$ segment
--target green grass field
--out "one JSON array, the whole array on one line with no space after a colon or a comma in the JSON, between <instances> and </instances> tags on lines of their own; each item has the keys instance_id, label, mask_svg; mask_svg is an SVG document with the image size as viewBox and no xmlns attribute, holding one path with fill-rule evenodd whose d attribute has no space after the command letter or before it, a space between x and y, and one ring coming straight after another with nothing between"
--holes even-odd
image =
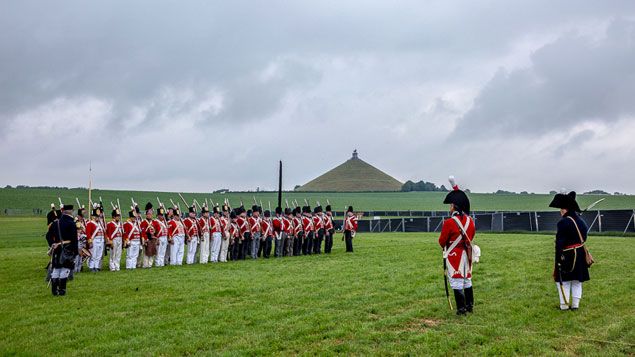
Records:
<instances>
[{"instance_id":1,"label":"green grass field","mask_svg":"<svg viewBox=\"0 0 635 357\"><path fill-rule=\"evenodd\" d=\"M358 210L431 210L444 211L448 207L442 203L446 193L436 192L397 192L375 193L313 193L285 192L282 199L297 200L302 206L305 198L313 205L319 200L324 206L328 198L335 210L343 210L345 206L352 205ZM22 214L31 215L34 208L42 209L45 215L51 203L57 204L59 196L66 203L74 203L77 196L85 206L87 199L87 190L80 189L66 190L40 189L12 189L0 188L0 215L5 215L4 209L22 209ZM472 202L472 209L478 211L540 211L549 210L548 205L553 196L544 194L524 195L503 195L472 193L470 197ZM131 197L142 205L149 201L156 205L156 199L158 195L162 202L169 205L170 199L183 205L177 193L138 191L93 190L93 199L97 201L100 195L109 211L111 202L115 202L118 197L124 207L129 207ZM229 193L222 195L218 194L184 193L183 196L190 202L195 199L204 204L205 197L219 203L226 198L235 206L242 200L246 206L253 204L253 195L258 202L262 201L266 210L270 201L274 208L277 201L277 193ZM601 209L635 209L635 196L601 196L607 198L596 208ZM596 195L581 195L578 199L581 206L585 207L601 197Z\"/></svg>"},{"instance_id":2,"label":"green grass field","mask_svg":"<svg viewBox=\"0 0 635 357\"><path fill-rule=\"evenodd\" d=\"M557 311L557 293L551 278L553 237L545 235L479 234L477 240L483 251L482 262L475 267L475 314L458 318L448 309L443 290L440 253L435 234L359 234L354 254L346 254L338 236L333 255L235 262L218 265L200 265L117 272L81 273L70 283L68 296L53 298L44 283L45 243L42 235L45 222L40 218L0 218L0 225L0 355L47 355L54 354L101 355L123 354L166 355L203 354L280 354L437 355L527 354L536 355L635 355L635 305L632 300L635 283L634 238L591 237L588 244L598 262L591 270L592 280L585 284L581 309L576 312Z\"/></svg>"}]
</instances>

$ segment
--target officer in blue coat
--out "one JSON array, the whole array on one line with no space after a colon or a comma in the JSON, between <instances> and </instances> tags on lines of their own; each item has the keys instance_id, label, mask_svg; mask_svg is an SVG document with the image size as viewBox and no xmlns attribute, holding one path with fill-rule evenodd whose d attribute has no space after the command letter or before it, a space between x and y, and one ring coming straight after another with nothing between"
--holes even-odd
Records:
<instances>
[{"instance_id":1,"label":"officer in blue coat","mask_svg":"<svg viewBox=\"0 0 635 357\"><path fill-rule=\"evenodd\" d=\"M582 295L582 282L590 280L589 272L585 257L585 249L584 245L587 239L588 226L578 214L581 210L576 200L576 193L572 191L567 194L557 193L548 207L559 208L562 217L558 223L555 244L555 257L554 278L559 293L561 310L578 309Z\"/></svg>"},{"instance_id":2,"label":"officer in blue coat","mask_svg":"<svg viewBox=\"0 0 635 357\"><path fill-rule=\"evenodd\" d=\"M66 289L67 281L71 271L75 265L75 258L78 253L78 246L77 227L73 215L73 205L64 205L59 218L51 223L46 236L50 249L52 270L50 283L52 288L52 294L55 296L62 296L66 294Z\"/></svg>"}]
</instances>

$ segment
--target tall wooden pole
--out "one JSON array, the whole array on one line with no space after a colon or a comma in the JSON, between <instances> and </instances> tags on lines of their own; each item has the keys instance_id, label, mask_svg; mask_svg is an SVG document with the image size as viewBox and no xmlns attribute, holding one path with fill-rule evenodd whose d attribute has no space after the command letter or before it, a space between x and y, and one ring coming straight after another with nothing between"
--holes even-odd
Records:
<instances>
[{"instance_id":1,"label":"tall wooden pole","mask_svg":"<svg viewBox=\"0 0 635 357\"><path fill-rule=\"evenodd\" d=\"M278 203L277 207L283 207L281 206L282 200L282 162L280 159L279 164L279 169L278 188Z\"/></svg>"}]
</instances>

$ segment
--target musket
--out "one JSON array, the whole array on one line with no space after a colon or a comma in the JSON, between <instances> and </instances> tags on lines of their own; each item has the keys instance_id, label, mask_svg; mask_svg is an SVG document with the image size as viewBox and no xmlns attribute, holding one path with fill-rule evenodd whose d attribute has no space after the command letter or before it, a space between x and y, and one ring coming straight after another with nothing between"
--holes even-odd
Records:
<instances>
[{"instance_id":1,"label":"musket","mask_svg":"<svg viewBox=\"0 0 635 357\"><path fill-rule=\"evenodd\" d=\"M445 290L446 298L447 298L450 310L454 310L453 309L449 292L448 283L448 276L447 261L445 257L445 256L442 257L443 261L443 271Z\"/></svg>"},{"instance_id":2,"label":"musket","mask_svg":"<svg viewBox=\"0 0 635 357\"><path fill-rule=\"evenodd\" d=\"M255 195L253 196L254 204L254 205L258 205L258 203L256 199Z\"/></svg>"},{"instance_id":3,"label":"musket","mask_svg":"<svg viewBox=\"0 0 635 357\"><path fill-rule=\"evenodd\" d=\"M586 212L593 208L594 207L598 204L606 199L607 198L602 198L594 202L581 212Z\"/></svg>"},{"instance_id":4,"label":"musket","mask_svg":"<svg viewBox=\"0 0 635 357\"><path fill-rule=\"evenodd\" d=\"M270 213L271 211L271 203L272 202L268 201L268 206Z\"/></svg>"},{"instance_id":5,"label":"musket","mask_svg":"<svg viewBox=\"0 0 635 357\"><path fill-rule=\"evenodd\" d=\"M174 201L170 198L170 202L171 202L173 208L176 207L177 207L177 206Z\"/></svg>"},{"instance_id":6,"label":"musket","mask_svg":"<svg viewBox=\"0 0 635 357\"><path fill-rule=\"evenodd\" d=\"M307 206L309 206L308 200L305 198L304 201Z\"/></svg>"},{"instance_id":7,"label":"musket","mask_svg":"<svg viewBox=\"0 0 635 357\"><path fill-rule=\"evenodd\" d=\"M288 199L285 199L285 208L289 208L289 204Z\"/></svg>"},{"instance_id":8,"label":"musket","mask_svg":"<svg viewBox=\"0 0 635 357\"><path fill-rule=\"evenodd\" d=\"M120 211L120 215L121 213L121 206L120 201L117 197L117 207Z\"/></svg>"},{"instance_id":9,"label":"musket","mask_svg":"<svg viewBox=\"0 0 635 357\"><path fill-rule=\"evenodd\" d=\"M262 209L263 205L262 200L260 200L260 206Z\"/></svg>"},{"instance_id":10,"label":"musket","mask_svg":"<svg viewBox=\"0 0 635 357\"><path fill-rule=\"evenodd\" d=\"M82 208L80 202L78 198L76 196L76 202L78 206L78 210Z\"/></svg>"},{"instance_id":11,"label":"musket","mask_svg":"<svg viewBox=\"0 0 635 357\"><path fill-rule=\"evenodd\" d=\"M193 204L197 207L201 208L202 207L196 199L194 199L193 202Z\"/></svg>"},{"instance_id":12,"label":"musket","mask_svg":"<svg viewBox=\"0 0 635 357\"><path fill-rule=\"evenodd\" d=\"M208 199L206 197L205 199L205 205L209 210L209 206L210 207L208 203ZM212 203L213 205L213 202Z\"/></svg>"},{"instance_id":13,"label":"musket","mask_svg":"<svg viewBox=\"0 0 635 357\"><path fill-rule=\"evenodd\" d=\"M156 196L159 207L164 207L160 200L158 196L157 197Z\"/></svg>"},{"instance_id":14,"label":"musket","mask_svg":"<svg viewBox=\"0 0 635 357\"><path fill-rule=\"evenodd\" d=\"M566 297L562 279L561 267L561 263L557 263L558 271L558 280L561 294L566 305L569 305L569 302Z\"/></svg>"},{"instance_id":15,"label":"musket","mask_svg":"<svg viewBox=\"0 0 635 357\"><path fill-rule=\"evenodd\" d=\"M189 207L190 206L184 198L181 193L178 193L179 197L181 198L185 205L185 206Z\"/></svg>"},{"instance_id":16,"label":"musket","mask_svg":"<svg viewBox=\"0 0 635 357\"><path fill-rule=\"evenodd\" d=\"M110 202L113 209L114 211L116 208L112 201Z\"/></svg>"},{"instance_id":17,"label":"musket","mask_svg":"<svg viewBox=\"0 0 635 357\"><path fill-rule=\"evenodd\" d=\"M61 210L63 206L63 204L61 199L62 198L58 196L59 205L59 209Z\"/></svg>"},{"instance_id":18,"label":"musket","mask_svg":"<svg viewBox=\"0 0 635 357\"><path fill-rule=\"evenodd\" d=\"M326 199L327 205L330 205L330 203L329 199Z\"/></svg>"}]
</instances>

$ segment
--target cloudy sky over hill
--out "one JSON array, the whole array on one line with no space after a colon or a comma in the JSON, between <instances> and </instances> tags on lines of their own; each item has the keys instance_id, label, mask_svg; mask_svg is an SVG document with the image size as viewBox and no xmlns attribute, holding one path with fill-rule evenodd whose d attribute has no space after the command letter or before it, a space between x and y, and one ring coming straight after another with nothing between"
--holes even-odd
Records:
<instances>
[{"instance_id":1,"label":"cloudy sky over hill","mask_svg":"<svg viewBox=\"0 0 635 357\"><path fill-rule=\"evenodd\" d=\"M635 193L635 99L635 1L406 1L396 2L352 1L263 1L151 1L4 2L0 7L0 139L0 185L85 186L91 160L95 185L101 188L202 191L226 187L232 189L274 188L277 160L284 160L286 189L304 183L344 161L356 147L362 158L402 181L423 179L443 184L450 173L477 192L505 189L544 192L563 187L583 191L597 188Z\"/></svg>"}]
</instances>

